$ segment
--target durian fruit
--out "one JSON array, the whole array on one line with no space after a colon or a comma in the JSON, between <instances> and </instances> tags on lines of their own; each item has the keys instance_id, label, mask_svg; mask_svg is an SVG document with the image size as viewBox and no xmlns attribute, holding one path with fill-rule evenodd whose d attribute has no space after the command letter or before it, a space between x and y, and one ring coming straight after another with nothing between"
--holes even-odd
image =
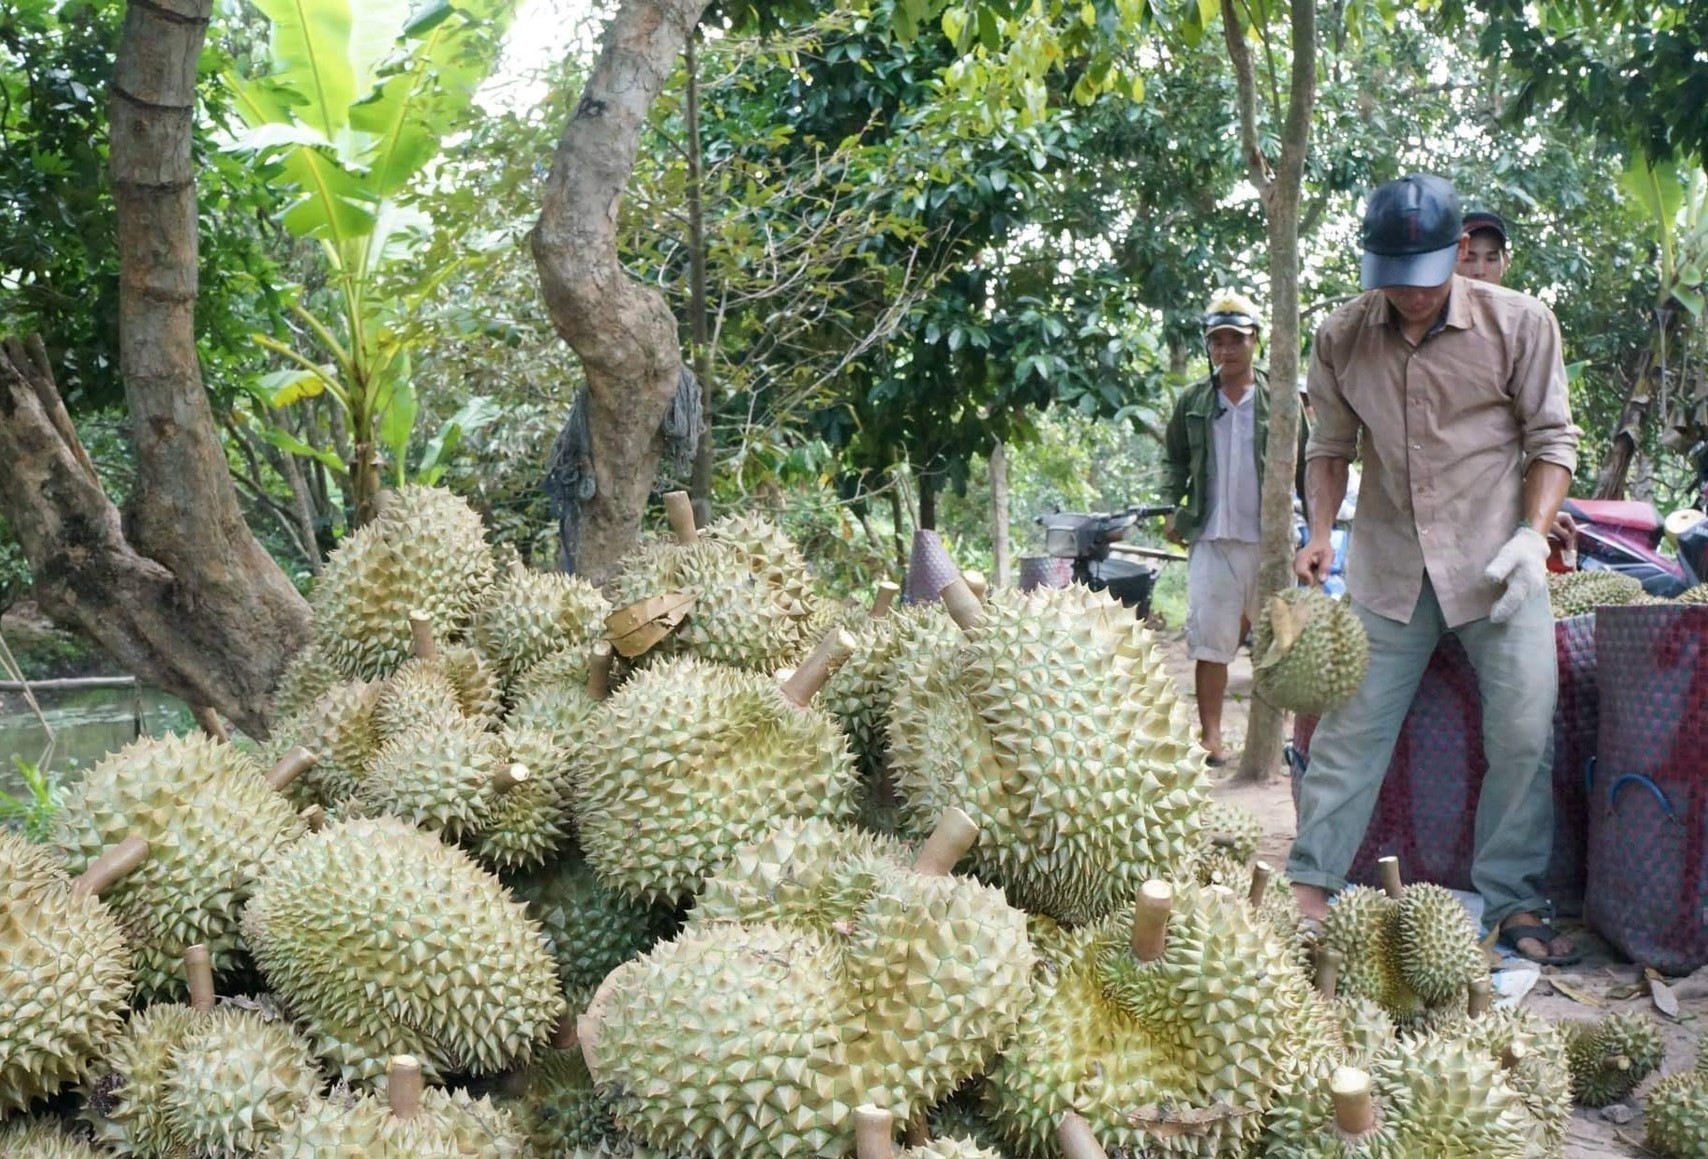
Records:
<instances>
[{"instance_id":1,"label":"durian fruit","mask_svg":"<svg viewBox=\"0 0 1708 1159\"><path fill-rule=\"evenodd\" d=\"M434 1088L423 1089L421 1062L409 1055L390 1058L384 1105L374 1097L315 1099L280 1130L265 1154L267 1159L325 1159L332 1156L360 1156L364 1159L508 1159L529 1154L526 1140L509 1111L485 1098L473 1099L463 1090L448 1092Z\"/></svg>"},{"instance_id":2,"label":"durian fruit","mask_svg":"<svg viewBox=\"0 0 1708 1159\"><path fill-rule=\"evenodd\" d=\"M0 1154L9 1159L101 1159L102 1153L86 1142L69 1134L53 1121L39 1119L22 1118L0 1126Z\"/></svg>"},{"instance_id":3,"label":"durian fruit","mask_svg":"<svg viewBox=\"0 0 1708 1159\"><path fill-rule=\"evenodd\" d=\"M243 915L243 931L271 989L291 1011L306 1020L319 1052L353 1081L378 1078L373 1061L393 1052L394 1044L415 1042L442 1068L484 1075L525 1062L547 1039L566 1009L540 928L496 880L462 852L394 818L337 822L297 842L259 880Z\"/></svg>"},{"instance_id":4,"label":"durian fruit","mask_svg":"<svg viewBox=\"0 0 1708 1159\"><path fill-rule=\"evenodd\" d=\"M1674 602L1682 604L1708 604L1708 583L1703 583L1690 588L1674 597Z\"/></svg>"},{"instance_id":5,"label":"durian fruit","mask_svg":"<svg viewBox=\"0 0 1708 1159\"><path fill-rule=\"evenodd\" d=\"M374 725L381 742L418 726L464 717L485 724L496 721L503 709L499 678L485 658L475 648L456 644L443 644L435 638L429 615L418 608L408 614L414 654L381 683L374 710Z\"/></svg>"},{"instance_id":6,"label":"durian fruit","mask_svg":"<svg viewBox=\"0 0 1708 1159\"><path fill-rule=\"evenodd\" d=\"M1472 980L1488 975L1487 961L1479 945L1477 932L1465 908L1448 889L1429 883L1414 883L1403 888L1394 910L1400 973L1409 987L1426 1005L1439 1006L1462 1001Z\"/></svg>"},{"instance_id":7,"label":"durian fruit","mask_svg":"<svg viewBox=\"0 0 1708 1159\"><path fill-rule=\"evenodd\" d=\"M1585 1106L1601 1107L1624 1099L1650 1074L1659 1067L1664 1057L1664 1042L1659 1032L1647 1018L1635 1014L1613 1013L1595 1021L1580 1020L1563 1023L1574 1101Z\"/></svg>"},{"instance_id":8,"label":"durian fruit","mask_svg":"<svg viewBox=\"0 0 1708 1159\"><path fill-rule=\"evenodd\" d=\"M315 754L318 762L291 783L285 792L289 799L300 806L315 803L336 811L349 803L377 753L380 740L374 721L375 702L380 692L379 685L361 681L338 682L306 706L278 721L262 753L267 763L275 763L291 749L297 746Z\"/></svg>"},{"instance_id":9,"label":"durian fruit","mask_svg":"<svg viewBox=\"0 0 1708 1159\"><path fill-rule=\"evenodd\" d=\"M1641 582L1634 577L1610 570L1587 570L1549 574L1547 579L1550 604L1554 618L1561 619L1591 613L1600 606L1629 604L1644 592Z\"/></svg>"},{"instance_id":10,"label":"durian fruit","mask_svg":"<svg viewBox=\"0 0 1708 1159\"><path fill-rule=\"evenodd\" d=\"M1319 715L1347 701L1361 685L1368 666L1368 641L1362 624L1349 605L1328 595L1318 587L1287 589L1269 598L1261 612L1252 639L1254 694L1284 710Z\"/></svg>"},{"instance_id":11,"label":"durian fruit","mask_svg":"<svg viewBox=\"0 0 1708 1159\"><path fill-rule=\"evenodd\" d=\"M318 698L345 681L317 645L311 642L296 652L287 662L280 674L273 696L273 711L276 718L286 718L307 708Z\"/></svg>"},{"instance_id":12,"label":"durian fruit","mask_svg":"<svg viewBox=\"0 0 1708 1159\"><path fill-rule=\"evenodd\" d=\"M622 573L613 581L613 602L619 609L671 591L691 594L694 602L683 624L653 651L666 656L684 651L705 660L758 672L770 672L796 661L809 641L804 632L810 613L810 583L797 551L782 548L775 529L765 530L758 520L718 521L701 533L694 530L691 511L682 519L687 496L677 491L665 497L676 535L676 541L649 540L624 560Z\"/></svg>"},{"instance_id":13,"label":"durian fruit","mask_svg":"<svg viewBox=\"0 0 1708 1159\"><path fill-rule=\"evenodd\" d=\"M1069 1109L1084 1117L1105 1146L1138 1154L1212 1156L1242 1154L1254 1144L1273 1097L1339 1047L1336 1015L1312 987L1290 947L1284 946L1232 890L1152 881L1143 885L1135 911L1077 931L1053 972L1038 979L1040 996L1026 1012L1019 1035L986 1078L986 1110L1012 1154L1049 1156L1056 1123Z\"/></svg>"},{"instance_id":14,"label":"durian fruit","mask_svg":"<svg viewBox=\"0 0 1708 1159\"><path fill-rule=\"evenodd\" d=\"M481 605L476 609L470 633L477 649L491 661L502 681L508 686L540 660L565 648L584 649L604 631L604 619L612 608L598 589L581 577L558 572L535 572L518 565L500 576Z\"/></svg>"},{"instance_id":15,"label":"durian fruit","mask_svg":"<svg viewBox=\"0 0 1708 1159\"><path fill-rule=\"evenodd\" d=\"M1649 1149L1669 1159L1703 1159L1708 1156L1708 1077L1700 1072L1700 1056L1698 1070L1665 1076L1655 1083L1644 1100L1645 1140Z\"/></svg>"},{"instance_id":16,"label":"durian fruit","mask_svg":"<svg viewBox=\"0 0 1708 1159\"><path fill-rule=\"evenodd\" d=\"M889 763L902 801L904 833L919 834L944 807L960 807L980 825L982 836L971 857L971 872L1002 886L1013 903L1072 925L1093 921L1124 906L1147 877L1186 877L1197 857L1206 792L1203 755L1191 742L1188 714L1148 632L1107 595L1083 589L1001 590L982 605L972 598L963 578L946 588L950 611L964 627L962 647L912 652L897 668L889 717Z\"/></svg>"},{"instance_id":17,"label":"durian fruit","mask_svg":"<svg viewBox=\"0 0 1708 1159\"><path fill-rule=\"evenodd\" d=\"M127 840L72 881L52 852L0 826L0 1118L81 1079L120 1036L132 985L131 953L119 921L99 897L149 854L148 845L139 838Z\"/></svg>"},{"instance_id":18,"label":"durian fruit","mask_svg":"<svg viewBox=\"0 0 1708 1159\"><path fill-rule=\"evenodd\" d=\"M1572 1088L1566 1036L1557 1025L1530 1011L1516 1008L1485 1011L1468 1018L1457 1026L1443 1031L1475 1046L1502 1065L1507 1080L1525 1108L1541 1154L1556 1154L1563 1142L1572 1116Z\"/></svg>"},{"instance_id":19,"label":"durian fruit","mask_svg":"<svg viewBox=\"0 0 1708 1159\"><path fill-rule=\"evenodd\" d=\"M844 632L830 636L786 682L685 657L648 667L602 702L574 753L578 827L584 855L604 884L639 902L686 900L737 846L760 835L775 820L794 817L852 818L855 774L845 738L830 715L810 702L830 670L852 647Z\"/></svg>"},{"instance_id":20,"label":"durian fruit","mask_svg":"<svg viewBox=\"0 0 1708 1159\"><path fill-rule=\"evenodd\" d=\"M1198 853L1196 876L1201 885L1220 884L1238 888L1249 883L1248 865L1255 856L1262 836L1262 823L1251 810L1243 806L1211 798L1201 814L1201 841Z\"/></svg>"},{"instance_id":21,"label":"durian fruit","mask_svg":"<svg viewBox=\"0 0 1708 1159\"><path fill-rule=\"evenodd\" d=\"M177 1159L185 1153L172 1132L164 1090L172 1053L194 1026L199 1014L189 1006L163 1001L132 1013L118 1041L102 1059L87 1084L84 1117L93 1127L96 1139L118 1155L160 1156Z\"/></svg>"},{"instance_id":22,"label":"durian fruit","mask_svg":"<svg viewBox=\"0 0 1708 1159\"><path fill-rule=\"evenodd\" d=\"M53 840L73 873L81 872L105 851L128 835L139 834L152 848L145 863L107 890L103 898L134 940L137 1000L144 1002L175 998L185 991L180 965L185 948L196 943L208 945L217 974L236 968L239 947L238 914L256 878L307 830L280 790L307 765L292 758L267 773L244 751L198 734L140 739L91 766L69 791L63 808L55 815Z\"/></svg>"},{"instance_id":23,"label":"durian fruit","mask_svg":"<svg viewBox=\"0 0 1708 1159\"><path fill-rule=\"evenodd\" d=\"M317 646L344 678L369 680L388 676L414 652L408 614L417 608L427 615L435 638L449 640L462 630L492 581L495 563L478 514L462 499L441 488L410 485L386 494L377 518L345 539L329 558L310 600L315 612Z\"/></svg>"},{"instance_id":24,"label":"durian fruit","mask_svg":"<svg viewBox=\"0 0 1708 1159\"><path fill-rule=\"evenodd\" d=\"M573 751L581 742L584 728L599 703L608 696L613 682L613 649L607 640L596 640L590 646L564 648L552 653L528 669L511 688L515 703L504 720L512 727L540 730L550 735L555 747Z\"/></svg>"},{"instance_id":25,"label":"durian fruit","mask_svg":"<svg viewBox=\"0 0 1708 1159\"><path fill-rule=\"evenodd\" d=\"M529 869L544 863L572 840L573 777L569 750L557 745L551 733L533 728L506 728L499 738L511 767L504 780L512 786L498 796L478 831L463 842L483 863L502 871ZM518 780L518 769L527 774Z\"/></svg>"},{"instance_id":26,"label":"durian fruit","mask_svg":"<svg viewBox=\"0 0 1708 1159\"><path fill-rule=\"evenodd\" d=\"M512 1107L519 1128L538 1156L559 1156L580 1148L596 1148L617 1135L617 1127L596 1088L573 1034L573 1021L565 1020L572 1033L560 1034L553 1048L537 1055L522 1075L522 1093Z\"/></svg>"},{"instance_id":27,"label":"durian fruit","mask_svg":"<svg viewBox=\"0 0 1708 1159\"><path fill-rule=\"evenodd\" d=\"M854 1109L856 1159L1002 1159L999 1152L983 1147L971 1139L957 1138L940 1138L903 1149L898 1153L893 1145L894 1119L893 1113L867 1102Z\"/></svg>"},{"instance_id":28,"label":"durian fruit","mask_svg":"<svg viewBox=\"0 0 1708 1159\"><path fill-rule=\"evenodd\" d=\"M162 1085L169 1131L192 1154L256 1154L318 1092L322 1082L308 1044L283 1021L271 1019L259 1011L227 1005L207 1012L194 1020L170 1055Z\"/></svg>"},{"instance_id":29,"label":"durian fruit","mask_svg":"<svg viewBox=\"0 0 1708 1159\"><path fill-rule=\"evenodd\" d=\"M396 817L455 841L484 828L501 798L527 778L513 773L502 740L478 723L457 715L431 724L422 723L385 741L374 758L369 773L358 786L356 798L365 815Z\"/></svg>"},{"instance_id":30,"label":"durian fruit","mask_svg":"<svg viewBox=\"0 0 1708 1159\"><path fill-rule=\"evenodd\" d=\"M635 902L601 885L591 869L577 852L571 851L525 876L508 879L515 898L525 903L528 914L541 925L571 1011L583 1011L597 987L612 970L643 953L677 928L673 913L667 908Z\"/></svg>"},{"instance_id":31,"label":"durian fruit","mask_svg":"<svg viewBox=\"0 0 1708 1159\"><path fill-rule=\"evenodd\" d=\"M1007 905L998 891L946 872L975 832L965 816L950 816L909 866L904 848L893 840L812 821L785 822L759 841L738 850L708 886L683 934L616 970L604 982L577 1026L588 1065L619 1126L656 1148L691 1150L714 1158L844 1154L853 1137L852 1106L875 1100L911 1118L983 1068L1006 1041L1028 1000L1033 959L1022 914Z\"/></svg>"}]
</instances>

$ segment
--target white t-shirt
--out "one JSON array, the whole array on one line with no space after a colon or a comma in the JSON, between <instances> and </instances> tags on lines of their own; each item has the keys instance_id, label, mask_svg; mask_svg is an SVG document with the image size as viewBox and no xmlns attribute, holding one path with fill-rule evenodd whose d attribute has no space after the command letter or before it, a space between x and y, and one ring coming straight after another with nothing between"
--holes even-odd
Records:
<instances>
[{"instance_id":1,"label":"white t-shirt","mask_svg":"<svg viewBox=\"0 0 1708 1159\"><path fill-rule=\"evenodd\" d=\"M1217 407L1212 419L1212 489L1209 497L1209 510L1202 539L1226 539L1252 543L1260 542L1260 480L1257 475L1254 445L1256 392L1260 387L1255 383L1248 387L1238 403L1232 402L1225 392L1217 392Z\"/></svg>"}]
</instances>

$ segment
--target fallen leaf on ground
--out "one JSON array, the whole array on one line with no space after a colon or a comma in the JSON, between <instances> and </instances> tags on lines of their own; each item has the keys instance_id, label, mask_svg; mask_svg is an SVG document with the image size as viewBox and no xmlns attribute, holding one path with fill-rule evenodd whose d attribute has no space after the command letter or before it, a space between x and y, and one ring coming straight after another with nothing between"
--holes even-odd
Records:
<instances>
[{"instance_id":1,"label":"fallen leaf on ground","mask_svg":"<svg viewBox=\"0 0 1708 1159\"><path fill-rule=\"evenodd\" d=\"M1652 968L1645 968L1645 975L1654 1007L1670 1018L1678 1019L1680 1007L1678 999L1659 973Z\"/></svg>"},{"instance_id":2,"label":"fallen leaf on ground","mask_svg":"<svg viewBox=\"0 0 1708 1159\"><path fill-rule=\"evenodd\" d=\"M1566 983L1558 977L1549 977L1544 979L1559 993L1580 1004L1596 1007L1601 1007L1605 1005L1604 999L1577 988Z\"/></svg>"}]
</instances>

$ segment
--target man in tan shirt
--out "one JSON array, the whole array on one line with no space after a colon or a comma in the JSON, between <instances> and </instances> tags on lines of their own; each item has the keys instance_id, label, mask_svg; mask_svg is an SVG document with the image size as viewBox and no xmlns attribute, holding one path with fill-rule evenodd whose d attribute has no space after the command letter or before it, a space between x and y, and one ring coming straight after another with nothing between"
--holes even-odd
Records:
<instances>
[{"instance_id":1,"label":"man in tan shirt","mask_svg":"<svg viewBox=\"0 0 1708 1159\"><path fill-rule=\"evenodd\" d=\"M1415 174L1376 188L1369 197L1363 228L1363 295L1335 311L1316 332L1307 383L1316 420L1307 449L1306 485L1311 537L1294 562L1300 578L1319 583L1333 561L1330 533L1353 458L1362 461L1362 481L1348 562L1348 593L1370 639L1370 667L1359 693L1319 723L1299 796L1299 832L1287 867L1305 915L1320 919L1361 844L1406 711L1442 633L1455 632L1479 674L1488 770L1476 810L1473 882L1484 901L1486 918L1519 953L1543 960L1565 958L1573 947L1546 926L1540 888L1553 841L1552 785L1545 759L1557 692L1554 630L1545 587L1546 540L1536 529L1551 527L1575 469L1578 433L1570 419L1558 324L1546 306L1527 295L1453 274L1464 247L1458 196L1442 178Z\"/></svg>"}]
</instances>

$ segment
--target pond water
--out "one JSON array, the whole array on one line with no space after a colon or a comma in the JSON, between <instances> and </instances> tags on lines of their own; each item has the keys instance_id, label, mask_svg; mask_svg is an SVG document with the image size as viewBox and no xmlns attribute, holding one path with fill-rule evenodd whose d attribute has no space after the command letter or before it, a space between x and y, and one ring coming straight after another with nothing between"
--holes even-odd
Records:
<instances>
[{"instance_id":1,"label":"pond water","mask_svg":"<svg viewBox=\"0 0 1708 1159\"><path fill-rule=\"evenodd\" d=\"M54 747L46 768L64 782L75 769L84 768L141 736L186 731L195 726L189 710L181 701L156 689L140 686L132 688L106 688L36 692L37 701L54 735ZM33 764L42 760L49 736L20 693L0 692L0 791L17 795L24 787L14 757Z\"/></svg>"}]
</instances>

